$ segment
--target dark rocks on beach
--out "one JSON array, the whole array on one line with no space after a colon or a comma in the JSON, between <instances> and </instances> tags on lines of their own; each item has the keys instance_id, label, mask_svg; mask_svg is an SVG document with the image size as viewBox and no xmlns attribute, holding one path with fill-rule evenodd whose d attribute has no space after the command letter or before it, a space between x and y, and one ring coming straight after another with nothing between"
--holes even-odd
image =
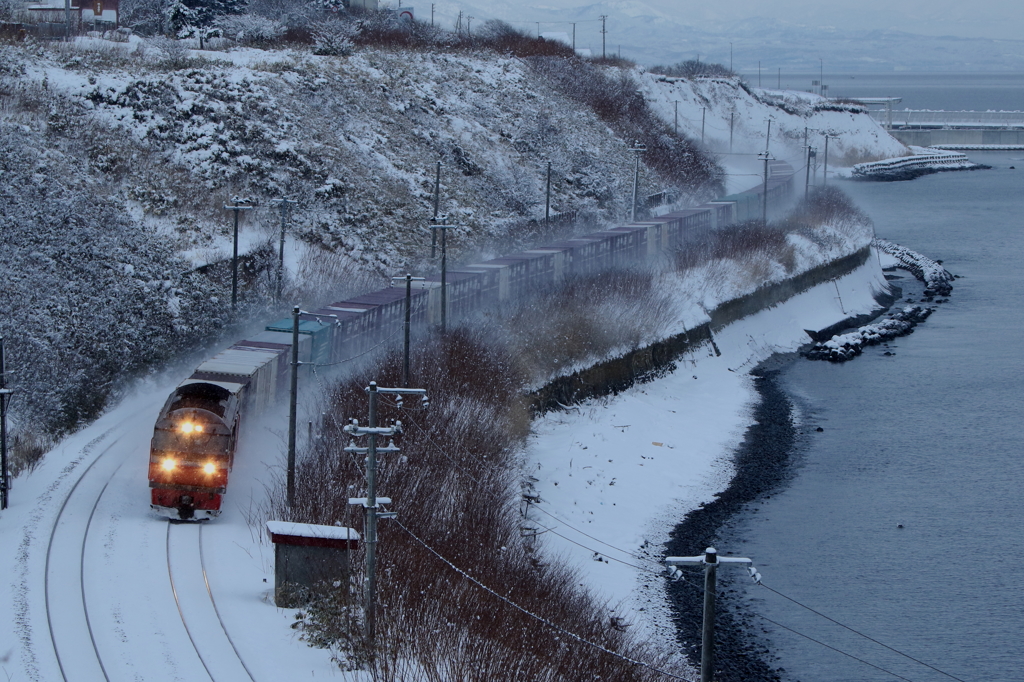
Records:
<instances>
[{"instance_id":1,"label":"dark rocks on beach","mask_svg":"<svg viewBox=\"0 0 1024 682\"><path fill-rule=\"evenodd\" d=\"M889 317L879 322L864 326L852 332L837 335L827 341L817 343L810 349L801 353L810 360L826 360L832 362L845 362L861 354L866 346L877 345L889 340L912 333L915 326L929 317L935 308L910 307L890 313Z\"/></svg>"},{"instance_id":2,"label":"dark rocks on beach","mask_svg":"<svg viewBox=\"0 0 1024 682\"><path fill-rule=\"evenodd\" d=\"M797 434L791 418L792 404L776 381L778 371L754 371L755 385L760 397L754 413L755 423L749 429L735 456L736 473L728 488L717 495L715 500L692 511L674 530L666 547L666 555L685 556L702 554L706 548L714 546L726 557L729 548L717 547L719 529L746 504L765 497L779 488L790 475L789 462ZM746 579L746 572L722 570L718 572L720 586L716 614L716 655L715 678L718 682L780 682L779 672L771 667L765 656L770 651L752 634L760 631L756 617L743 609L731 592L723 588L730 579ZM669 583L668 592L680 641L692 664L699 666L701 651L701 636L703 605L703 569L684 567L684 580Z\"/></svg>"}]
</instances>

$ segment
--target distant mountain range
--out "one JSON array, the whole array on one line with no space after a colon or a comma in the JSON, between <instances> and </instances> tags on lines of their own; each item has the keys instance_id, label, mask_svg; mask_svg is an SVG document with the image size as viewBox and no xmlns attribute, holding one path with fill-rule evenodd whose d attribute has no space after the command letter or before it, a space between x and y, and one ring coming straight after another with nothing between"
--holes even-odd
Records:
<instances>
[{"instance_id":1,"label":"distant mountain range","mask_svg":"<svg viewBox=\"0 0 1024 682\"><path fill-rule=\"evenodd\" d=\"M598 55L602 52L601 15L606 15L605 50L610 55L618 53L643 65L666 64L697 58L730 65L730 57L735 70L748 74L757 72L758 62L767 74L778 70L808 73L823 69L834 72L1024 72L1024 41L920 35L891 29L873 30L797 24L756 15L730 21L707 11L666 9L666 4L636 0L613 0L571 7L563 0L551 0L543 5L512 3L505 0L468 0L467 2L435 2L438 22L451 27L461 9L464 29L470 16L474 27L481 27L485 19L498 18L529 32L562 32L572 36L571 22L576 22L576 45ZM420 19L429 19L429 5L416 8Z\"/></svg>"}]
</instances>

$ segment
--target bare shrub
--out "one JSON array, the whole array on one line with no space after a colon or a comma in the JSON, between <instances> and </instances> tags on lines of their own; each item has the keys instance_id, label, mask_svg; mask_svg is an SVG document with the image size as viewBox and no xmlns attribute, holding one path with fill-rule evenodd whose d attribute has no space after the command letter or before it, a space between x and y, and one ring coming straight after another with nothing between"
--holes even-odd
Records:
<instances>
[{"instance_id":1,"label":"bare shrub","mask_svg":"<svg viewBox=\"0 0 1024 682\"><path fill-rule=\"evenodd\" d=\"M543 293L498 312L491 318L490 329L496 336L509 339L519 363L533 385L542 383L576 366L592 363L642 346L662 337L662 333L675 318L672 299L668 292L658 287L659 278L650 270L614 270L597 274L574 277L555 290Z\"/></svg>"},{"instance_id":2,"label":"bare shrub","mask_svg":"<svg viewBox=\"0 0 1024 682\"><path fill-rule=\"evenodd\" d=\"M670 66L664 66L660 65L651 67L649 71L653 73L661 74L672 77L694 78L699 77L731 77L736 75L734 71L720 64L704 62L697 60L685 60Z\"/></svg>"},{"instance_id":3,"label":"bare shrub","mask_svg":"<svg viewBox=\"0 0 1024 682\"><path fill-rule=\"evenodd\" d=\"M712 158L702 152L692 140L677 134L653 112L640 92L638 84L624 69L616 76L580 59L534 58L529 62L553 87L571 99L589 107L624 139L642 142L647 148L643 161L646 165L664 177L693 192L708 194L722 191L720 169Z\"/></svg>"},{"instance_id":4,"label":"bare shrub","mask_svg":"<svg viewBox=\"0 0 1024 682\"><path fill-rule=\"evenodd\" d=\"M239 43L249 45L261 45L271 43L277 40L284 34L286 29L285 25L276 20L253 14L246 14L242 15L229 15L217 18L216 26L222 30L225 36Z\"/></svg>"},{"instance_id":5,"label":"bare shrub","mask_svg":"<svg viewBox=\"0 0 1024 682\"><path fill-rule=\"evenodd\" d=\"M656 665L668 665L612 623L608 612L580 587L576 575L560 563L544 563L520 537L517 453L529 429L529 417L521 396L526 380L511 349L485 340L481 334L461 327L445 336L432 337L414 360L413 383L430 391L430 410L398 407L384 396L379 403L378 424L402 419L401 454L383 458L378 473L379 489L394 500L400 524L381 524L381 551L378 555L379 616L375 656L362 662L379 680L566 680L581 679L636 680L657 679L650 671L579 642L511 606L476 584L473 579L546 621L608 649ZM327 524L351 522L348 498L363 491L362 462L337 454L350 438L340 430L344 419L366 415L366 383L372 378L387 386L400 382L401 358L392 355L371 373L343 382L333 393L321 436L301 459L296 476L296 505L290 509L279 503L274 512L292 520ZM352 608L354 596L341 580L307 609L298 625L309 642L329 646L342 656L361 657L352 630L360 624ZM354 584L360 584L360 568L355 569Z\"/></svg>"}]
</instances>

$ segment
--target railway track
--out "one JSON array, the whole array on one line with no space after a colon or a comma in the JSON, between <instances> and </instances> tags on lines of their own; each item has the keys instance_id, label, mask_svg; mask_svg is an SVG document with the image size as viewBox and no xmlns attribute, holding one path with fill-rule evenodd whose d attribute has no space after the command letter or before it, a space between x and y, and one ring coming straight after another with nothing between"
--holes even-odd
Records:
<instances>
[{"instance_id":1,"label":"railway track","mask_svg":"<svg viewBox=\"0 0 1024 682\"><path fill-rule=\"evenodd\" d=\"M62 679L66 682L110 680L91 623L85 585L87 573L86 550L90 530L96 510L111 480L128 458L111 455L120 438L107 445L93 460L74 484L62 503L52 527L46 553L44 583L45 607L50 637ZM59 603L60 613L55 612Z\"/></svg>"},{"instance_id":2,"label":"railway track","mask_svg":"<svg viewBox=\"0 0 1024 682\"><path fill-rule=\"evenodd\" d=\"M203 548L203 525L196 523L180 523L168 522L166 544L169 582L182 623L201 663L212 682L257 681L239 653L221 617L208 577Z\"/></svg>"}]
</instances>

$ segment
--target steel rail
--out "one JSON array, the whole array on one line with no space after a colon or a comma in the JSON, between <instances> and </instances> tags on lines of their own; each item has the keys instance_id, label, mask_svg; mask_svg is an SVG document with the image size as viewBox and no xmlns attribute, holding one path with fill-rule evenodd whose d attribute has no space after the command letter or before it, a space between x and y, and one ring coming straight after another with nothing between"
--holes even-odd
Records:
<instances>
[{"instance_id":1,"label":"steel rail","mask_svg":"<svg viewBox=\"0 0 1024 682\"><path fill-rule=\"evenodd\" d=\"M167 524L166 548L168 573L170 585L171 589L179 614L187 635L199 659L212 682L216 682L202 654L199 649L188 625L174 581L171 559L170 543L171 537L171 528L177 524L170 521Z\"/></svg>"},{"instance_id":2,"label":"steel rail","mask_svg":"<svg viewBox=\"0 0 1024 682\"><path fill-rule=\"evenodd\" d=\"M252 682L256 682L255 678L242 657L231 637L218 609L217 604L212 592L205 564L202 536L203 527L201 524L198 535L200 562L202 570L204 582L206 586L208 595L210 599L218 620L233 651L238 658L240 663Z\"/></svg>"},{"instance_id":3,"label":"steel rail","mask_svg":"<svg viewBox=\"0 0 1024 682\"><path fill-rule=\"evenodd\" d=\"M54 540L68 504L80 484L94 467L121 439L117 438L101 451L85 469L75 482L61 504L50 532L44 567L44 605L51 642L62 679L67 682L67 676L53 627L54 617L51 610L50 591L50 571L52 551L54 546ZM82 541L79 571L79 586L83 611L91 645L104 678L109 682L109 678L99 652L89 618L84 586L85 550L89 529L97 507L110 481L124 463L125 459L118 466L104 485L92 506Z\"/></svg>"}]
</instances>

